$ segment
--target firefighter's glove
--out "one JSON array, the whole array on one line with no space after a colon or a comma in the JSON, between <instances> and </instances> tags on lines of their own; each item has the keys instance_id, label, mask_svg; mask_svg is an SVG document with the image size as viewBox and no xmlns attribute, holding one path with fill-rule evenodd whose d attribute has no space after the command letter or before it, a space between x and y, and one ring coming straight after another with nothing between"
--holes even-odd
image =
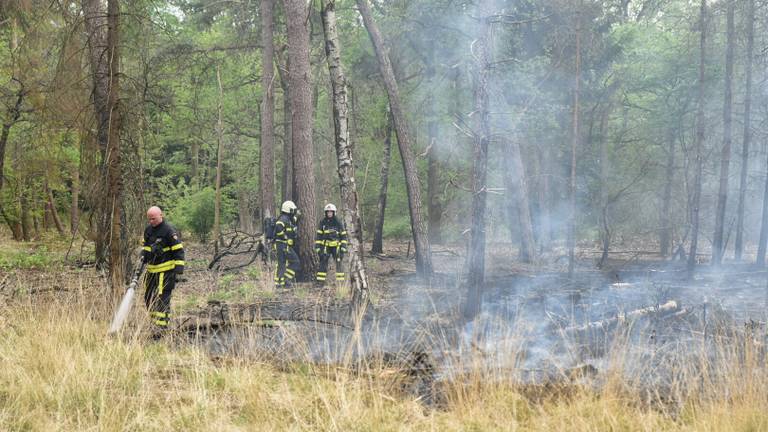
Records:
<instances>
[{"instance_id":1,"label":"firefighter's glove","mask_svg":"<svg viewBox=\"0 0 768 432\"><path fill-rule=\"evenodd\" d=\"M183 275L184 271L183 267L177 267L173 269L176 276L180 276Z\"/></svg>"}]
</instances>

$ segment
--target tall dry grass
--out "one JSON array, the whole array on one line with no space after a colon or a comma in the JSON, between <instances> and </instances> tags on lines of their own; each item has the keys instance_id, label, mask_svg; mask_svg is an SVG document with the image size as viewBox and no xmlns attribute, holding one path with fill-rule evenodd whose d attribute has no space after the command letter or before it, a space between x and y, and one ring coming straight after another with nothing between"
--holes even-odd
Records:
<instances>
[{"instance_id":1,"label":"tall dry grass","mask_svg":"<svg viewBox=\"0 0 768 432\"><path fill-rule=\"evenodd\" d=\"M520 386L502 372L463 366L465 373L438 385L441 396L439 405L428 405L400 388L404 375L387 370L387 364L370 364L367 370L300 364L287 368L236 356L211 358L205 351L182 340L148 341L140 329L131 329L120 339L105 336L109 318L105 304L97 299L99 291L76 278L59 282L71 288L66 295L19 295L5 299L0 311L0 430L60 431L279 430L397 431L408 430L629 431L768 431L768 378L764 356L749 339L723 338L715 343L716 351L684 356L688 364L669 358L676 372L666 384L655 391L626 376L627 362L636 361L620 349L614 350L599 386L578 382L549 386ZM640 368L631 376L643 376Z\"/></svg>"}]
</instances>

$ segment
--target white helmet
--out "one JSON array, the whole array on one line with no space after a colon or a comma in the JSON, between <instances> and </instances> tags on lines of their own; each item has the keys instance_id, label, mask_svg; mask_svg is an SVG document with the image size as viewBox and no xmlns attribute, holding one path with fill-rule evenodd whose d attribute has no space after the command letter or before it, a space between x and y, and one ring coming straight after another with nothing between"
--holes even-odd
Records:
<instances>
[{"instance_id":1,"label":"white helmet","mask_svg":"<svg viewBox=\"0 0 768 432\"><path fill-rule=\"evenodd\" d=\"M296 212L297 208L296 204L292 201L289 200L284 202L281 207L281 212L288 214L292 214Z\"/></svg>"},{"instance_id":2,"label":"white helmet","mask_svg":"<svg viewBox=\"0 0 768 432\"><path fill-rule=\"evenodd\" d=\"M335 205L331 203L330 203L326 205L324 209L324 212L333 211L335 214L337 211L337 209Z\"/></svg>"}]
</instances>

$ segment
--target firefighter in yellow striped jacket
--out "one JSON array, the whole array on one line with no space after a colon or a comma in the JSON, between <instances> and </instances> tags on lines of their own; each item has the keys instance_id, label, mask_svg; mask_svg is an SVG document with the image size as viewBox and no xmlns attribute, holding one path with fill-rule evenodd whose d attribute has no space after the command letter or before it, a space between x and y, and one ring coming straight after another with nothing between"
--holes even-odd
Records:
<instances>
[{"instance_id":1,"label":"firefighter in yellow striped jacket","mask_svg":"<svg viewBox=\"0 0 768 432\"><path fill-rule=\"evenodd\" d=\"M171 295L176 283L176 277L183 274L185 264L183 244L177 230L169 223L164 221L162 212L159 207L153 206L147 212L148 224L145 230L142 257L147 266L145 302L157 330L162 330L168 327L170 319L170 307Z\"/></svg>"},{"instance_id":2,"label":"firefighter in yellow striped jacket","mask_svg":"<svg viewBox=\"0 0 768 432\"><path fill-rule=\"evenodd\" d=\"M327 277L329 259L333 258L335 262L336 281L345 281L345 274L342 265L343 255L347 253L347 233L342 222L336 216L337 210L335 204L327 204L324 209L325 217L321 219L318 225L315 244L315 252L319 255L320 261L320 266L316 276L316 285L324 285Z\"/></svg>"},{"instance_id":3,"label":"firefighter in yellow striped jacket","mask_svg":"<svg viewBox=\"0 0 768 432\"><path fill-rule=\"evenodd\" d=\"M298 237L297 223L298 221L298 209L293 201L285 201L281 206L281 214L275 224L275 241L274 246L277 256L277 266L274 280L277 288L285 288L291 285L295 281L297 272L300 264L299 258L295 250L295 244Z\"/></svg>"}]
</instances>

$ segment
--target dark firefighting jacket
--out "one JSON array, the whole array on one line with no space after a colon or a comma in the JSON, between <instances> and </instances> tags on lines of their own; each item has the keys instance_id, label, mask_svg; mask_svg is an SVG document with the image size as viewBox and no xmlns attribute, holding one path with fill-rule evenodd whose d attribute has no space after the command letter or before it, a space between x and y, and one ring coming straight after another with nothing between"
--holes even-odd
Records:
<instances>
[{"instance_id":1,"label":"dark firefighting jacket","mask_svg":"<svg viewBox=\"0 0 768 432\"><path fill-rule=\"evenodd\" d=\"M282 212L275 224L275 242L284 243L289 246L293 246L298 235L295 218L290 215L283 213Z\"/></svg>"},{"instance_id":2,"label":"dark firefighting jacket","mask_svg":"<svg viewBox=\"0 0 768 432\"><path fill-rule=\"evenodd\" d=\"M348 242L347 239L347 233L342 222L335 216L331 218L324 217L320 221L317 230L315 244L315 249L330 248L337 248L346 251Z\"/></svg>"},{"instance_id":3,"label":"dark firefighting jacket","mask_svg":"<svg viewBox=\"0 0 768 432\"><path fill-rule=\"evenodd\" d=\"M183 244L177 230L169 223L164 221L155 227L148 225L145 230L142 254L142 258L147 265L147 271L150 273L157 273L169 271L173 271L177 273L182 273L185 265Z\"/></svg>"}]
</instances>

